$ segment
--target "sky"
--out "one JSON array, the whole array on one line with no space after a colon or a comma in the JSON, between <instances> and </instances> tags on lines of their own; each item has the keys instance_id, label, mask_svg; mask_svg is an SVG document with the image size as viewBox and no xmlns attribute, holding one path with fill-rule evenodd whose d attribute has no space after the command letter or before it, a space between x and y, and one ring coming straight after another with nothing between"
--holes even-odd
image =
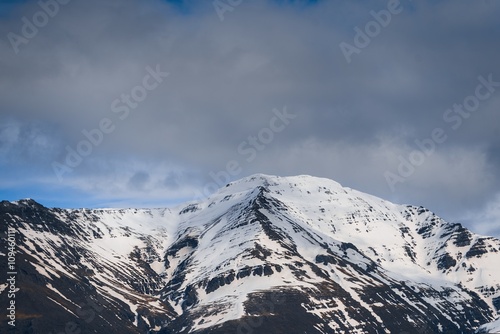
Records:
<instances>
[{"instance_id":1,"label":"sky","mask_svg":"<svg viewBox=\"0 0 500 334\"><path fill-rule=\"evenodd\" d=\"M30 0L21 1L0 1L0 199L32 198L49 207L160 207L204 197L229 182L256 173L285 176L305 174L333 179L343 185L401 204L423 205L449 221L461 223L479 233L500 237L500 37L500 3L496 1L339 1L217 0L213 1L107 0Z\"/></svg>"}]
</instances>

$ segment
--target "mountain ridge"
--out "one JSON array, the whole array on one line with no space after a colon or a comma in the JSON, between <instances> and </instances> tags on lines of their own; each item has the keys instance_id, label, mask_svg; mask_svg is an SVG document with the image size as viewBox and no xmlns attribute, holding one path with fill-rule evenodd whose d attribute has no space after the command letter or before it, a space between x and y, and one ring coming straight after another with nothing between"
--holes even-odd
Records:
<instances>
[{"instance_id":1,"label":"mountain ridge","mask_svg":"<svg viewBox=\"0 0 500 334\"><path fill-rule=\"evenodd\" d=\"M206 199L160 209L48 209L31 200L0 203L0 219L19 232L20 257L25 259L26 274L18 278L20 284L29 282L31 289L39 290L37 298L55 312L64 313L70 321L95 331L107 321L117 333L217 333L262 331L272 333L413 333L474 333L480 326L494 321L500 308L499 272L494 265L500 258L500 240L476 235L459 224L448 223L422 207L399 205L344 187L332 180L308 176L280 177L258 174L228 184ZM83 302L68 286L67 279L81 287L92 301L105 300L107 308L102 307L103 314L116 313L122 321L118 324L111 315L102 316L106 321L99 322L98 317L87 323L78 316L78 301ZM39 330L52 330L34 316L21 324ZM0 303L6 302L5 293L0 293ZM51 316L39 311L43 318Z\"/></svg>"}]
</instances>

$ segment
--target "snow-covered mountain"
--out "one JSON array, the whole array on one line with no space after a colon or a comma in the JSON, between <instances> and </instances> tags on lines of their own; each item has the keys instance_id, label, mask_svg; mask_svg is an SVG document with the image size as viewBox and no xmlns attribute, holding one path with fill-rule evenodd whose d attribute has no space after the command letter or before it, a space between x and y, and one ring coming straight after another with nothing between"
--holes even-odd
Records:
<instances>
[{"instance_id":1,"label":"snow-covered mountain","mask_svg":"<svg viewBox=\"0 0 500 334\"><path fill-rule=\"evenodd\" d=\"M494 238L476 235L459 224L448 223L422 207L399 205L344 187L331 180L307 176L279 177L258 174L229 184L207 199L167 209L109 209L89 210L48 209L31 200L0 203L0 227L3 237L0 243L0 275L7 273L7 235L15 229L16 245L16 333L181 333L467 333L500 331L500 241ZM0 305L5 310L9 302L10 285L4 283L0 288ZM7 333L11 326L4 320L0 325L0 333Z\"/></svg>"}]
</instances>

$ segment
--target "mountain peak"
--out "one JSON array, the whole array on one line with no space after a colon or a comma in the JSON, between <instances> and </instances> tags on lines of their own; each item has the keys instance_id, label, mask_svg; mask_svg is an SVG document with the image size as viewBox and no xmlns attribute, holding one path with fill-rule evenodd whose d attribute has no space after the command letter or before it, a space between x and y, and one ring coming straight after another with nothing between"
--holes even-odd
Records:
<instances>
[{"instance_id":1,"label":"mountain peak","mask_svg":"<svg viewBox=\"0 0 500 334\"><path fill-rule=\"evenodd\" d=\"M28 314L38 314L43 309L52 310L43 314L49 324L75 321L74 314L84 302L80 289L90 296L94 304L102 294L108 306L98 305L100 317L88 325L115 333L226 333L230 332L303 333L385 333L392 332L473 333L481 325L493 321L500 308L500 276L496 265L500 260L500 240L478 236L457 224L450 224L422 207L397 205L376 197L344 187L332 180L305 175L285 177L257 174L234 181L207 198L170 209L146 210L127 209L119 210L68 210L48 209L31 200L21 200L0 209L0 220L7 221L19 234L19 257L30 261L19 261L20 271L27 274L19 279L21 305L44 305L39 309L26 310ZM64 331L37 323L36 332ZM19 324L27 328L33 324L29 319ZM84 319L79 323L87 326Z\"/></svg>"},{"instance_id":2,"label":"mountain peak","mask_svg":"<svg viewBox=\"0 0 500 334\"><path fill-rule=\"evenodd\" d=\"M231 182L217 192L220 196L221 194L228 195L243 192L250 192L255 189L263 187L273 193L283 194L296 191L301 192L314 192L320 189L327 189L331 191L335 191L346 192L349 188L344 188L338 183L332 180L325 178L321 178L308 175L289 176L285 177L263 174L254 174L235 181Z\"/></svg>"},{"instance_id":3,"label":"mountain peak","mask_svg":"<svg viewBox=\"0 0 500 334\"><path fill-rule=\"evenodd\" d=\"M273 185L273 186L294 184L295 185L301 185L305 186L313 184L322 183L333 184L337 187L342 187L340 184L330 179L312 176L310 175L281 176L271 175L261 173L257 173L243 178L233 182L229 183L230 186L239 184L258 185L262 185L266 186Z\"/></svg>"},{"instance_id":4,"label":"mountain peak","mask_svg":"<svg viewBox=\"0 0 500 334\"><path fill-rule=\"evenodd\" d=\"M5 200L1 202L3 205L12 205L24 207L44 207L41 204L30 198L26 198L22 199L14 201L5 201Z\"/></svg>"}]
</instances>

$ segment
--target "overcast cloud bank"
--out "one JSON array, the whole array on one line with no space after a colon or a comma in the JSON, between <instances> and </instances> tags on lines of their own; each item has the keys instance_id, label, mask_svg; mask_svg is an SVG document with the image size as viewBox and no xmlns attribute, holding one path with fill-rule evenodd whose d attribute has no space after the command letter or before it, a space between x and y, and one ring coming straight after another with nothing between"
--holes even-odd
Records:
<instances>
[{"instance_id":1,"label":"overcast cloud bank","mask_svg":"<svg viewBox=\"0 0 500 334\"><path fill-rule=\"evenodd\" d=\"M45 0L1 7L0 24L0 189L3 198L32 197L49 206L162 206L196 197L230 161L243 161L237 146L267 127L275 109L285 108L296 117L248 163L241 163L234 179L258 172L281 175L308 174L331 178L345 185L397 202L424 205L449 220L463 222L479 233L500 235L499 193L500 169L500 95L495 83L478 91L489 96L474 106L468 96L475 96L480 79L500 82L499 53L500 3L492 1L400 1L310 1L242 1L220 16L211 1L152 1L124 0L81 1ZM408 161L417 149L426 157L403 181L390 185L386 177L387 170L397 176L402 157ZM148 65L153 71L156 66L169 75L151 91L144 84ZM78 144L86 155L73 168L67 164L68 147L78 152ZM442 137L429 155L415 141ZM54 173L54 161L70 169ZM361 43L360 31L370 39L368 46ZM129 108L126 113L114 113L118 107ZM462 111L455 111L454 104L464 104ZM445 132L432 137L438 127ZM101 127L103 118L112 122ZM123 100L123 94L136 97Z\"/></svg>"}]
</instances>

